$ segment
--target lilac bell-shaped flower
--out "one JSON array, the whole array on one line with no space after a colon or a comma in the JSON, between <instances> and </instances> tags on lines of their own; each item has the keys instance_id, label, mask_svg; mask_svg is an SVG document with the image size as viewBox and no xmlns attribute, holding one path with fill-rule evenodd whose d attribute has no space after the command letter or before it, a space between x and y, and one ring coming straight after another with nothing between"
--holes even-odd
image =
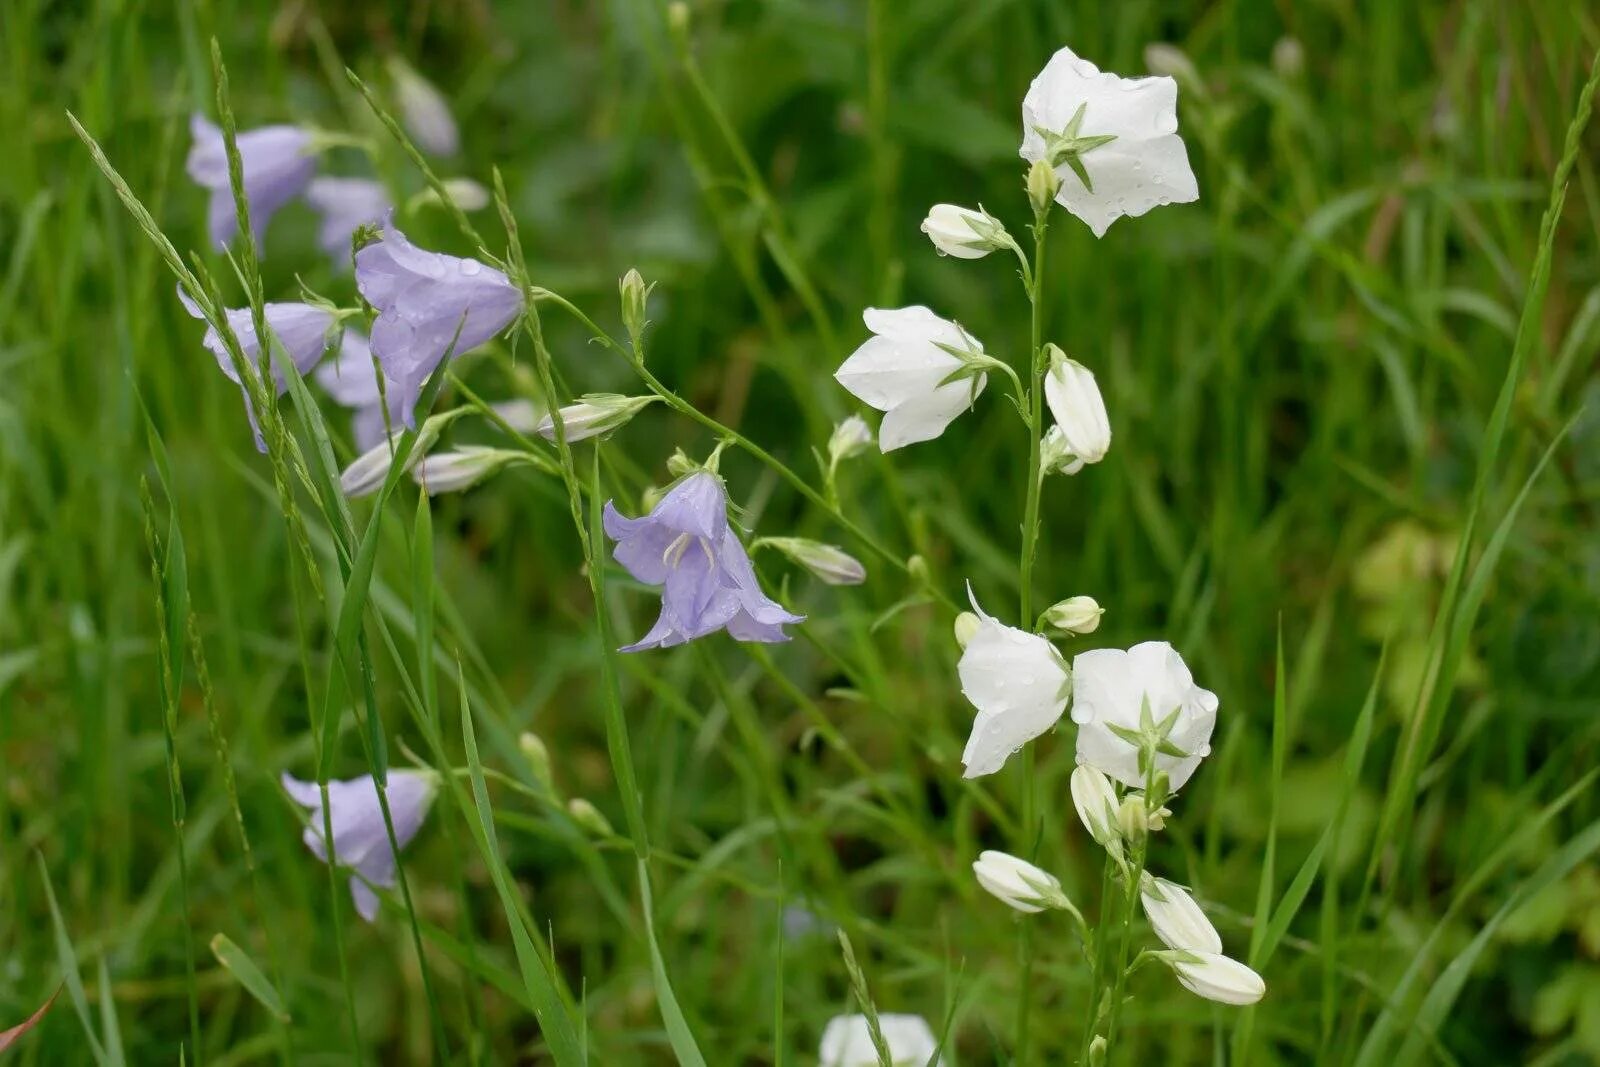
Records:
<instances>
[{"instance_id":1,"label":"lilac bell-shaped flower","mask_svg":"<svg viewBox=\"0 0 1600 1067\"><path fill-rule=\"evenodd\" d=\"M385 376L380 394L379 371L373 364L367 336L351 328L345 331L339 348L333 358L316 369L315 379L339 405L354 410L353 433L357 452L366 452L383 440L386 430L384 406L388 407L388 426L398 425L403 419L401 389Z\"/></svg>"},{"instance_id":2,"label":"lilac bell-shaped flower","mask_svg":"<svg viewBox=\"0 0 1600 1067\"><path fill-rule=\"evenodd\" d=\"M310 182L306 189L305 198L321 217L318 229L318 244L335 262L348 268L350 260L350 237L358 227L368 224L381 224L392 205L384 184L371 179L340 177L319 177Z\"/></svg>"},{"instance_id":3,"label":"lilac bell-shaped flower","mask_svg":"<svg viewBox=\"0 0 1600 1067\"><path fill-rule=\"evenodd\" d=\"M388 378L398 384L407 427L415 426L415 407L424 383L449 351L458 356L483 344L506 328L523 310L523 293L500 271L475 260L418 249L388 219L384 221L382 237L356 252L356 281L363 297L380 313L372 328L371 346Z\"/></svg>"},{"instance_id":4,"label":"lilac bell-shaped flower","mask_svg":"<svg viewBox=\"0 0 1600 1067\"><path fill-rule=\"evenodd\" d=\"M641 640L620 650L627 652L678 645L724 628L737 640L770 643L789 640L782 626L803 621L804 616L794 615L762 593L745 548L727 520L727 499L721 478L706 469L687 476L670 490L646 517L624 518L609 501L604 508L605 531L617 544L614 557L641 583L662 586L662 608L656 624Z\"/></svg>"},{"instance_id":5,"label":"lilac bell-shaped flower","mask_svg":"<svg viewBox=\"0 0 1600 1067\"><path fill-rule=\"evenodd\" d=\"M332 780L327 783L335 862L354 871L348 883L358 913L368 922L376 920L380 902L372 887L389 888L396 884L397 857L391 848L374 779L369 775L349 780ZM403 849L417 835L437 791L438 775L430 771L395 770L387 775L387 794L396 845ZM301 781L284 772L280 782L290 797L311 813L301 839L318 859L328 863L321 790L317 783Z\"/></svg>"},{"instance_id":6,"label":"lilac bell-shaped flower","mask_svg":"<svg viewBox=\"0 0 1600 1067\"><path fill-rule=\"evenodd\" d=\"M258 245L272 215L303 191L317 169L310 133L293 125L271 125L237 133L236 142L241 161L243 185L251 217L252 230ZM224 139L221 129L200 114L191 116L192 145L185 164L190 178L209 191L208 228L211 239L218 248L226 247L238 228Z\"/></svg>"},{"instance_id":7,"label":"lilac bell-shaped flower","mask_svg":"<svg viewBox=\"0 0 1600 1067\"><path fill-rule=\"evenodd\" d=\"M336 319L332 312L304 303L269 303L264 304L264 315L267 325L299 373L306 374L317 364L326 349ZM209 325L202 343L214 356L223 373L240 387L259 451L266 449L249 395L240 382L240 377L227 348L215 329ZM252 310L247 308L224 308L227 322L245 357L254 366L259 366L260 346L256 336ZM180 286L177 294L187 312L196 319L205 319L204 312ZM289 387L281 366L274 363L273 376L277 393L281 395Z\"/></svg>"}]
</instances>

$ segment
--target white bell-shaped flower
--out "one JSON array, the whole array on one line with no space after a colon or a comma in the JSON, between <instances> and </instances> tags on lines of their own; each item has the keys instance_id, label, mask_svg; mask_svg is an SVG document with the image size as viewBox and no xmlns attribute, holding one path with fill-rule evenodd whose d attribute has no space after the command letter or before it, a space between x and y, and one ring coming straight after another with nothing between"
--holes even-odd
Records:
<instances>
[{"instance_id":1,"label":"white bell-shaped flower","mask_svg":"<svg viewBox=\"0 0 1600 1067\"><path fill-rule=\"evenodd\" d=\"M921 227L940 254L963 259L981 258L996 250L1008 247L1011 239L1000 222L985 212L950 204L940 203L931 208Z\"/></svg>"},{"instance_id":2,"label":"white bell-shaped flower","mask_svg":"<svg viewBox=\"0 0 1600 1067\"><path fill-rule=\"evenodd\" d=\"M1266 987L1263 978L1247 965L1219 953L1182 951L1163 955L1179 981L1188 990L1205 999L1229 1005L1244 1006L1256 1003L1265 995Z\"/></svg>"},{"instance_id":3,"label":"white bell-shaped flower","mask_svg":"<svg viewBox=\"0 0 1600 1067\"><path fill-rule=\"evenodd\" d=\"M878 441L884 453L907 445L937 438L958 415L969 408L987 384L984 373L954 381L946 380L966 364L948 349L981 354L984 346L956 323L940 318L924 306L914 306L897 309L866 309L862 316L872 335L836 371L836 380L857 398L886 414L880 425Z\"/></svg>"},{"instance_id":4,"label":"white bell-shaped flower","mask_svg":"<svg viewBox=\"0 0 1600 1067\"><path fill-rule=\"evenodd\" d=\"M984 612L973 597L972 605L980 623L966 643L957 668L965 696L978 710L963 756L964 777L973 778L998 771L1015 750L1051 729L1066 710L1071 687L1071 675L1059 652L1047 639L1004 624Z\"/></svg>"},{"instance_id":5,"label":"white bell-shaped flower","mask_svg":"<svg viewBox=\"0 0 1600 1067\"><path fill-rule=\"evenodd\" d=\"M1146 784L1138 762L1139 747L1125 735L1142 730L1143 710L1147 702L1151 719L1160 724L1175 715L1165 738L1168 751L1155 754L1156 768L1167 776L1170 788L1175 791L1185 784L1208 751L1218 706L1216 695L1196 685L1181 656L1166 641L1143 642L1127 650L1105 649L1080 653L1073 661L1073 720L1078 723L1077 758L1130 787L1141 788Z\"/></svg>"},{"instance_id":6,"label":"white bell-shaped flower","mask_svg":"<svg viewBox=\"0 0 1600 1067\"><path fill-rule=\"evenodd\" d=\"M860 1014L835 1016L827 1023L822 1036L819 1052L820 1067L879 1067L880 1061L872 1040L866 1017ZM880 1030L894 1067L924 1067L939 1049L939 1041L925 1018L912 1014L878 1013Z\"/></svg>"},{"instance_id":7,"label":"white bell-shaped flower","mask_svg":"<svg viewBox=\"0 0 1600 1067\"><path fill-rule=\"evenodd\" d=\"M1118 217L1142 215L1158 205L1196 201L1199 189L1182 140L1177 133L1177 84L1172 77L1123 78L1103 71L1065 47L1056 52L1031 84L1022 105L1024 132L1020 155L1031 162L1046 158L1061 180L1054 199L1101 237Z\"/></svg>"},{"instance_id":8,"label":"white bell-shaped flower","mask_svg":"<svg viewBox=\"0 0 1600 1067\"><path fill-rule=\"evenodd\" d=\"M1190 894L1180 886L1167 880L1146 874L1142 880L1140 897L1143 908L1158 938L1170 948L1200 953L1221 954L1223 946L1220 935Z\"/></svg>"}]
</instances>

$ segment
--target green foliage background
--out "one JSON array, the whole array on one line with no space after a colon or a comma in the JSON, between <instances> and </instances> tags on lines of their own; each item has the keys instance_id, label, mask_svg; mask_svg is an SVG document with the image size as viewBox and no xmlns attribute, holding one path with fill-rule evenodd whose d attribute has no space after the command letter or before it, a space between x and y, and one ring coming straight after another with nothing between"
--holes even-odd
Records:
<instances>
[{"instance_id":1,"label":"green foliage background","mask_svg":"<svg viewBox=\"0 0 1600 1067\"><path fill-rule=\"evenodd\" d=\"M314 772L299 633L319 678L332 649L327 616L298 629L288 583L300 561L238 407L157 258L65 122L70 107L181 249L204 248L204 198L182 174L189 111L212 109L208 37L220 42L241 127L288 120L373 137L384 177L409 193L423 187L341 74L346 64L382 88L383 57L398 52L447 91L466 146L445 174L504 178L533 277L618 330L614 279L633 266L655 283L649 365L678 392L814 478L812 451L853 404L830 374L862 338L861 307L924 303L964 324L1000 359L1025 358L1028 307L1003 256L971 264L937 257L916 226L931 203L979 204L1024 234L1018 107L1029 80L1060 45L1122 74L1143 73L1152 41L1188 54L1179 112L1203 197L1093 235L1063 214L1052 229L1046 334L1099 374L1117 437L1104 464L1046 486L1036 598L1092 593L1108 610L1089 647L1170 638L1223 705L1213 755L1180 798L1154 862L1208 903L1231 953L1246 958L1330 824L1308 895L1263 971L1269 996L1248 1015L1195 1000L1155 967L1137 976L1121 1063L1600 1063L1600 795L1592 777L1600 734L1600 199L1593 128L1580 144L1503 449L1485 454L1485 429L1511 357L1561 142L1600 39L1594 9L1580 3L1184 3L735 2L691 4L688 62L652 3L213 4L0 2L0 1026L28 1016L69 968L83 980L10 1056L16 1063L177 1062L193 989L203 1038L185 1063L346 1062L346 987L376 1062L546 1063L489 872L456 805L445 798L405 858L438 998L430 1009L402 912L365 927L306 850L277 774ZM1014 915L977 889L968 866L1020 805L1017 770L963 785L958 760L972 711L960 696L948 616L884 566L860 590L829 589L763 555L763 575L812 621L769 659L724 639L624 660L623 699L653 844L654 919L666 971L700 1046L716 1064L812 1064L822 1023L851 1004L833 924L848 929L878 1008L951 1019L950 1063L1007 1063L1020 976ZM485 766L530 786L520 731L544 738L562 797L583 796L624 825L605 745L595 620L560 482L526 468L434 505L436 646L451 757L464 768L453 676L462 657ZM593 1063L674 1063L657 1005L631 855L490 775L500 848L581 1007ZM1013 604L1025 453L1017 419L996 388L937 442L852 463L841 478L843 508L959 599L967 579L990 610ZM193 601L256 868L251 876L194 671L177 705L188 871L179 873L167 793L156 614L138 485L154 475L134 383L168 447ZM1077 1048L1085 981L1068 924L1035 919L1034 1062L1067 1063ZM1066 797L1073 743L1066 729L1037 743L1044 821L1039 858L1092 913L1100 864ZM702 457L715 441L658 404L606 446L608 484L633 501L677 446ZM314 248L315 216L297 204L274 220L263 247L267 298L293 299L297 281L348 303L352 283ZM769 471L731 451L722 468L752 530L849 541ZM411 661L410 486L391 505L369 615L387 617ZM1488 487L1469 558L1486 595L1459 664L1430 669L1454 607L1449 577L1483 463ZM551 348L572 391L638 391L625 364L548 311ZM205 946L220 932L270 973L292 1021L281 1027ZM378 692L396 766L422 749L392 664L379 655ZM461 371L490 400L530 389L527 357L502 348ZM608 591L618 632L643 632L655 605L615 574ZM1487 573L1483 549L1543 454L1567 426ZM421 245L467 252L446 216L421 210L406 225ZM1369 748L1354 785L1342 773L1366 693L1377 685ZM1458 956L1467 980L1443 1015L1417 1012ZM322 171L362 173L362 157L342 148ZM366 768L351 730L336 773ZM185 978L184 888L198 973ZM329 540L308 506L315 549L332 574ZM1460 955L1509 901L1478 956ZM346 982L332 928L341 910Z\"/></svg>"}]
</instances>

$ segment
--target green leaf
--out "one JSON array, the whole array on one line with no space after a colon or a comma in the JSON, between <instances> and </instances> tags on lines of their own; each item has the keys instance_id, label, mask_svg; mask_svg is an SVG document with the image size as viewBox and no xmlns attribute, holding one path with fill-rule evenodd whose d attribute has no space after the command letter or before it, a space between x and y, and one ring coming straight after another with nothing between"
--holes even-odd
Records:
<instances>
[{"instance_id":1,"label":"green leaf","mask_svg":"<svg viewBox=\"0 0 1600 1067\"><path fill-rule=\"evenodd\" d=\"M289 1022L290 1017L276 989L248 953L220 931L211 939L210 948L218 963L231 974L250 995L280 1021Z\"/></svg>"}]
</instances>

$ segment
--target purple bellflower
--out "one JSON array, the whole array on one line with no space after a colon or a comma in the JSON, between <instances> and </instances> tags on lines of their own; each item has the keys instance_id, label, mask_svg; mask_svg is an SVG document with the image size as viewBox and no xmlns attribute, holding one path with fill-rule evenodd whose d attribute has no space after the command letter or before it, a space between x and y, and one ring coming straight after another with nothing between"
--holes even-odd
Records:
<instances>
[{"instance_id":1,"label":"purple bellflower","mask_svg":"<svg viewBox=\"0 0 1600 1067\"><path fill-rule=\"evenodd\" d=\"M500 271L478 261L418 249L386 218L381 237L356 252L356 281L363 297L380 313L372 328L371 346L388 378L398 384L406 427L415 427L414 409L426 379L437 368L454 341L453 355L460 355L483 344L506 328L523 310L523 293Z\"/></svg>"},{"instance_id":2,"label":"purple bellflower","mask_svg":"<svg viewBox=\"0 0 1600 1067\"><path fill-rule=\"evenodd\" d=\"M320 177L311 181L306 189L305 199L319 213L318 244L336 263L348 270L350 262L350 237L358 227L365 224L381 224L392 205L384 184L371 179L342 177Z\"/></svg>"},{"instance_id":3,"label":"purple bellflower","mask_svg":"<svg viewBox=\"0 0 1600 1067\"><path fill-rule=\"evenodd\" d=\"M373 366L368 338L358 330L346 329L335 356L316 370L316 380L335 402L354 411L353 432L357 452L366 452L383 440L386 432L384 407L387 403L389 426L399 425L403 418L399 386L385 377L380 395L379 370Z\"/></svg>"},{"instance_id":4,"label":"purple bellflower","mask_svg":"<svg viewBox=\"0 0 1600 1067\"><path fill-rule=\"evenodd\" d=\"M310 372L325 352L336 319L331 312L305 303L269 303L264 304L264 316L267 324L291 362L302 375ZM233 382L240 384L258 450L265 452L266 448L248 392L243 386L228 350L216 330L208 325L202 344L213 354L223 373ZM225 308L226 321L238 341L244 356L254 367L259 367L260 347L255 331L251 308ZM177 294L187 312L196 319L205 319L203 311L180 285ZM274 363L273 376L279 396L287 390L288 384L281 367Z\"/></svg>"},{"instance_id":5,"label":"purple bellflower","mask_svg":"<svg viewBox=\"0 0 1600 1067\"><path fill-rule=\"evenodd\" d=\"M621 515L609 501L604 508L604 524L607 535L617 542L615 557L639 582L662 587L662 608L655 625L641 640L620 650L624 652L675 646L725 628L737 640L770 643L790 640L782 626L804 620L767 597L760 588L746 550L727 519L727 498L720 476L703 469L688 476L671 489L647 516L631 520Z\"/></svg>"},{"instance_id":6,"label":"purple bellflower","mask_svg":"<svg viewBox=\"0 0 1600 1067\"><path fill-rule=\"evenodd\" d=\"M272 215L305 190L316 169L311 133L291 125L271 125L237 133L236 139L242 167L243 185L250 210L252 229L258 245ZM192 145L185 164L188 175L209 192L208 230L215 247L227 247L238 227L222 130L200 114L191 116Z\"/></svg>"},{"instance_id":7,"label":"purple bellflower","mask_svg":"<svg viewBox=\"0 0 1600 1067\"><path fill-rule=\"evenodd\" d=\"M329 814L332 827L335 863L355 871L348 882L357 912L369 923L376 919L380 902L372 887L389 888L396 884L397 857L390 844L374 779L369 775L349 780L328 781ZM438 775L430 771L393 770L387 776L387 794L396 845L402 849L417 835L432 803L439 784ZM318 860L328 863L321 791L317 783L301 781L284 772L280 782L291 799L311 812L301 839Z\"/></svg>"}]
</instances>

